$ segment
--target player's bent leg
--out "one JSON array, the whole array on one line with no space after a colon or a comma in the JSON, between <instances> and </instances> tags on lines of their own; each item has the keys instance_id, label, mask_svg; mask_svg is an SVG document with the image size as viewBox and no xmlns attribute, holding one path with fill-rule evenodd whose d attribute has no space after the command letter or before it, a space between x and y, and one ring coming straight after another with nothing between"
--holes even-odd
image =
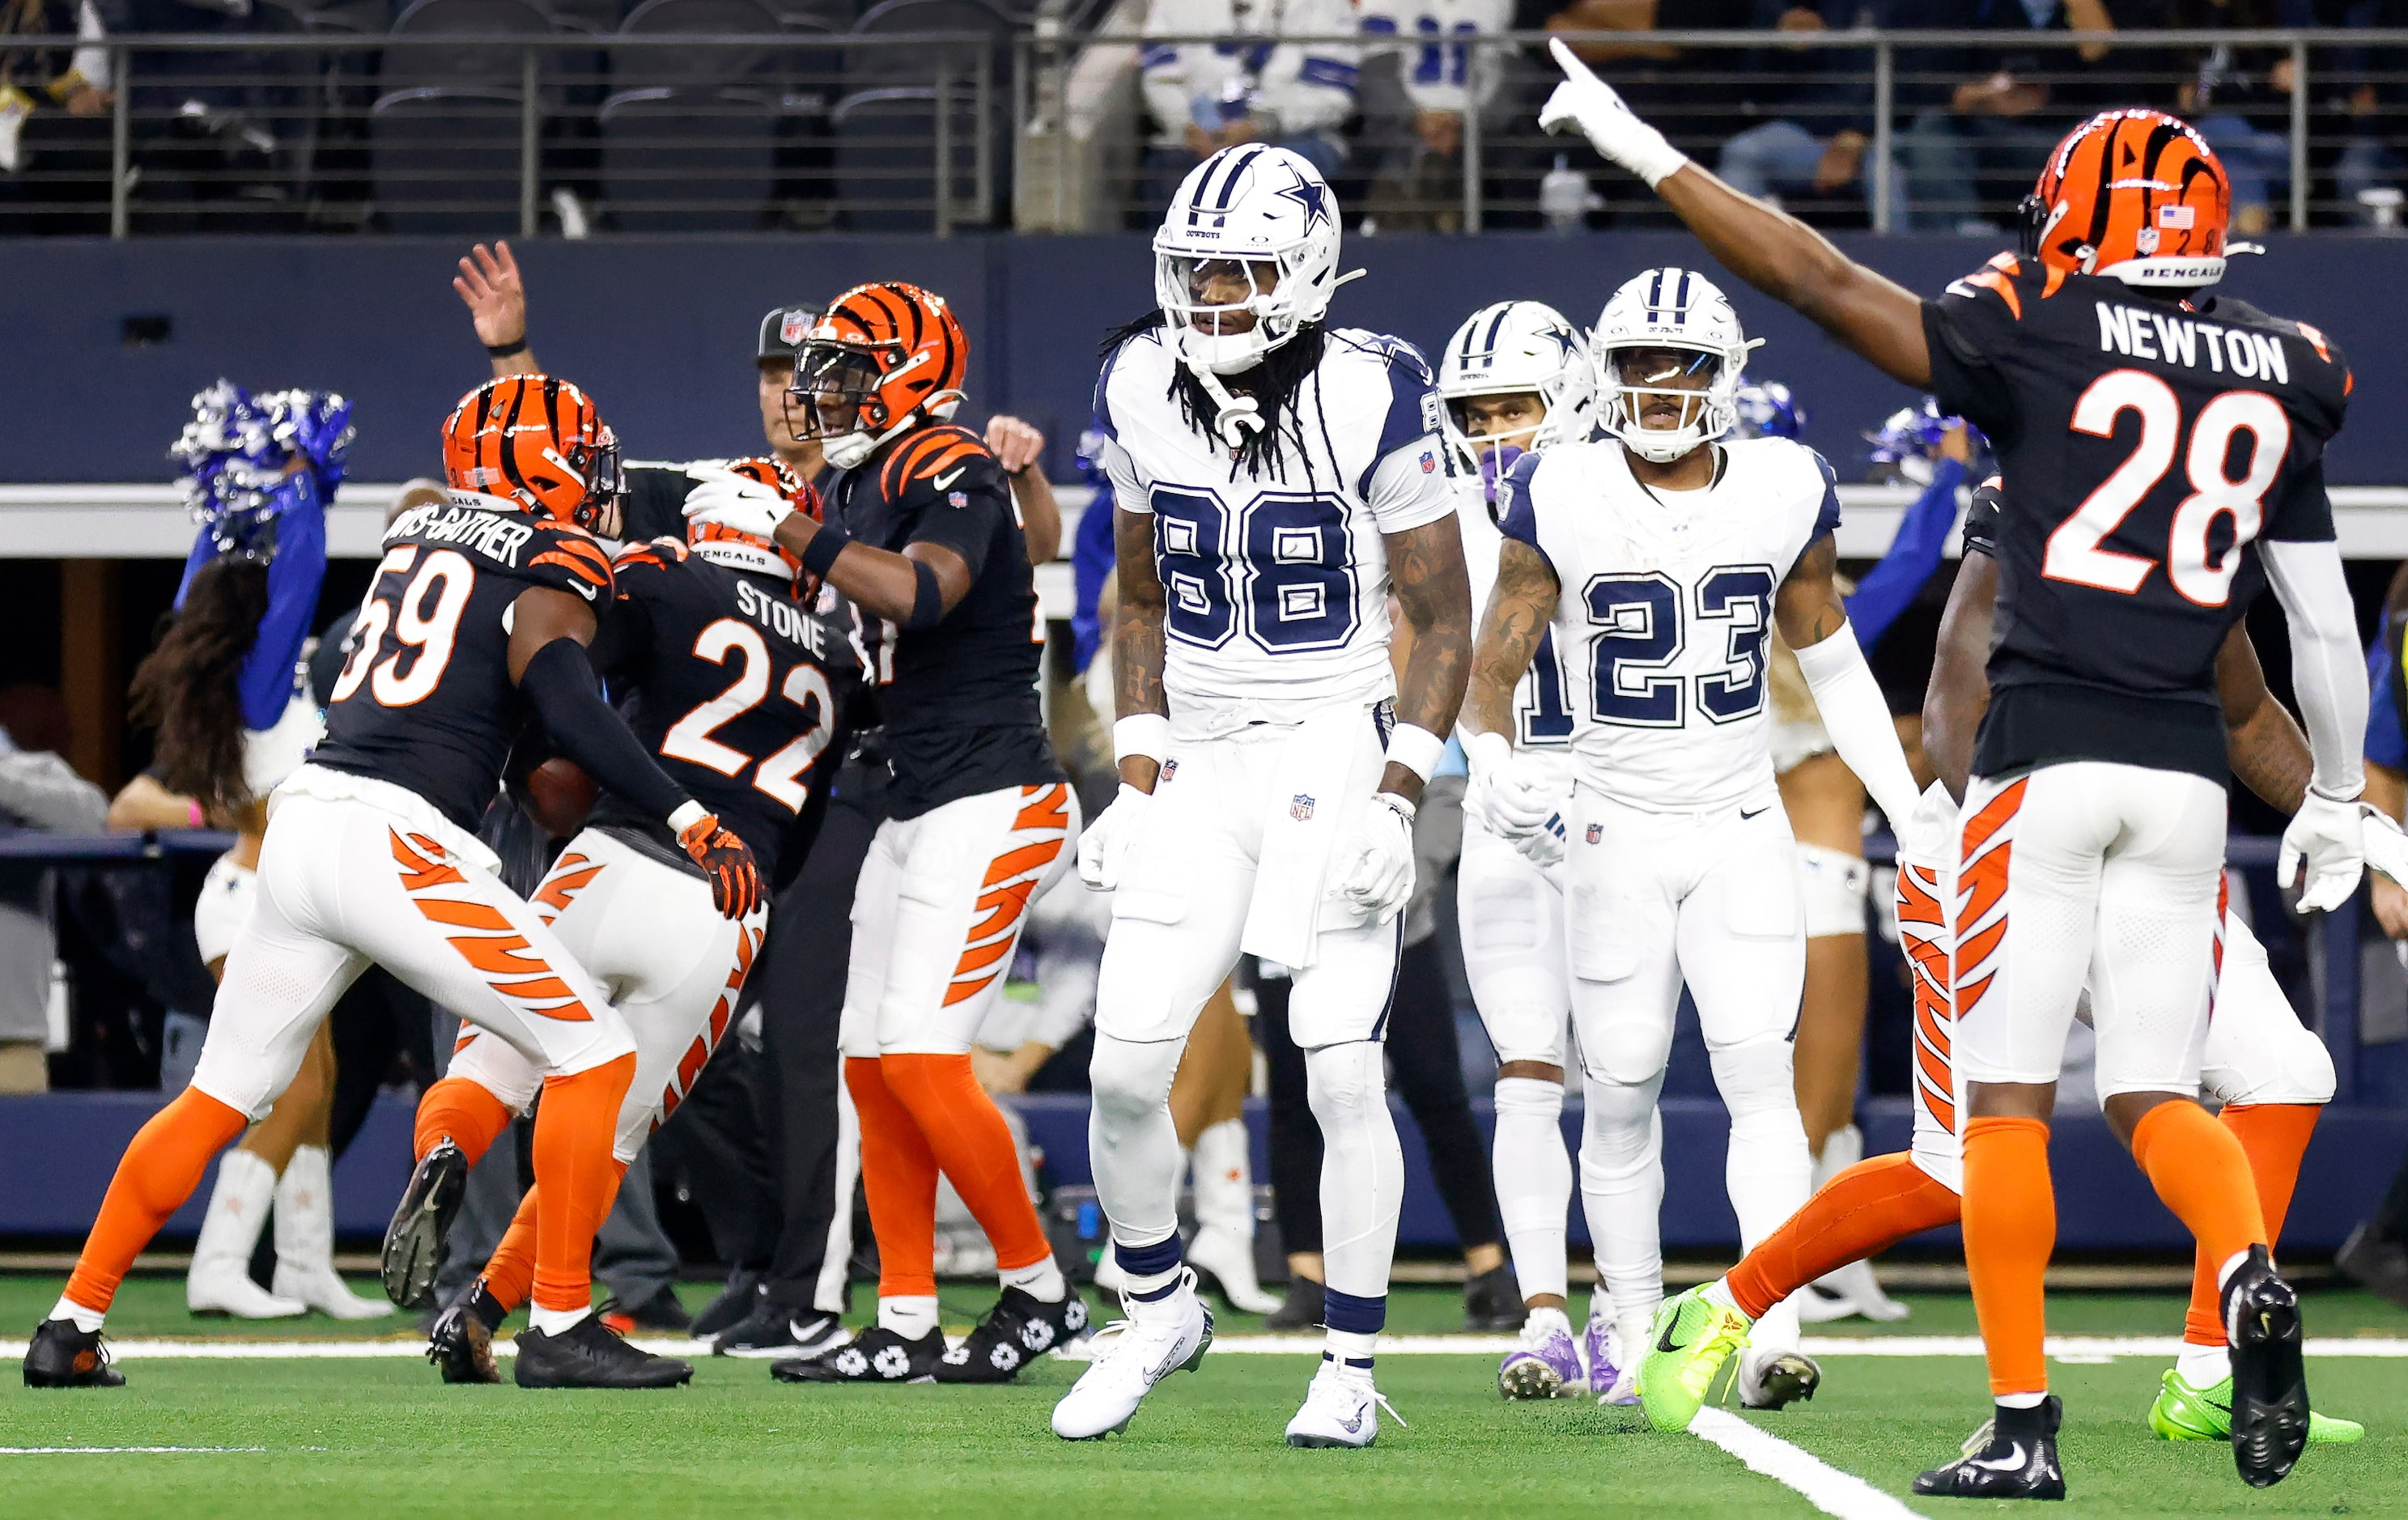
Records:
<instances>
[{"instance_id":1,"label":"player's bent leg","mask_svg":"<svg viewBox=\"0 0 2408 1520\"><path fill-rule=\"evenodd\" d=\"M447 1076L431 1085L422 1098L415 1122L415 1165L388 1226L380 1252L381 1279L388 1298L401 1309L421 1309L428 1302L450 1233L464 1201L468 1173L515 1115L527 1111L541 1086L541 1074L523 1054L494 1034L464 1023Z\"/></svg>"}]
</instances>

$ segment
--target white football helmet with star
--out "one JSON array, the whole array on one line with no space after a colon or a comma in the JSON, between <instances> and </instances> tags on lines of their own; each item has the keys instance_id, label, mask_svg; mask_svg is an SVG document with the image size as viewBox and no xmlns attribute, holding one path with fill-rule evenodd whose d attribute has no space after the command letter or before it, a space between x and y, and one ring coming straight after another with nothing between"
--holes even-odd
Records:
<instances>
[{"instance_id":1,"label":"white football helmet with star","mask_svg":"<svg viewBox=\"0 0 2408 1520\"><path fill-rule=\"evenodd\" d=\"M1512 455L1586 438L1592 428L1593 384L1586 343L1578 329L1559 312L1542 303L1524 300L1496 303L1473 313L1447 342L1437 373L1438 391L1447 404L1443 436L1466 469L1477 474L1480 452L1509 448ZM1463 430L1455 403L1476 396L1526 393L1538 394L1545 408L1541 424L1528 434L1483 437L1476 445ZM1498 474L1512 466L1510 457L1499 463Z\"/></svg>"},{"instance_id":2,"label":"white football helmet with star","mask_svg":"<svg viewBox=\"0 0 2408 1520\"><path fill-rule=\"evenodd\" d=\"M1218 375L1240 374L1325 314L1340 280L1340 219L1337 197L1309 160L1286 149L1246 143L1217 151L1189 173L1182 183L1154 238L1157 296L1181 357L1193 369ZM1243 274L1249 294L1240 302L1206 302L1202 296L1208 275L1226 272L1233 260ZM1245 331L1218 331L1223 314L1249 314L1254 319Z\"/></svg>"}]
</instances>

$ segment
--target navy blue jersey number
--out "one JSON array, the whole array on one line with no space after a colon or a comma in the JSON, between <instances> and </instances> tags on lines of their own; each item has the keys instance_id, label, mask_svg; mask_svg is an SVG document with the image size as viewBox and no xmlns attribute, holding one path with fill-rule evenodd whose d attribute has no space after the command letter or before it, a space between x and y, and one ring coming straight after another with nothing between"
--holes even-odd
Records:
<instances>
[{"instance_id":1,"label":"navy blue jersey number","mask_svg":"<svg viewBox=\"0 0 2408 1520\"><path fill-rule=\"evenodd\" d=\"M1583 594L1592 635L1593 712L1598 722L1625 726L1678 727L1685 724L1692 681L1697 709L1713 724L1732 723L1761 712L1765 700L1766 642L1776 580L1769 566L1715 566L1697 581L1687 618L1724 624L1723 667L1690 679L1663 673L1685 647L1684 606L1678 584L1663 572L1596 576Z\"/></svg>"},{"instance_id":2,"label":"navy blue jersey number","mask_svg":"<svg viewBox=\"0 0 2408 1520\"><path fill-rule=\"evenodd\" d=\"M1234 514L1211 494L1159 484L1153 489L1155 559L1168 601L1167 632L1182 643L1217 649L1226 644L1242 621L1247 638L1272 654L1340 648L1358 628L1357 574L1344 503L1333 495L1274 492L1261 494Z\"/></svg>"}]
</instances>

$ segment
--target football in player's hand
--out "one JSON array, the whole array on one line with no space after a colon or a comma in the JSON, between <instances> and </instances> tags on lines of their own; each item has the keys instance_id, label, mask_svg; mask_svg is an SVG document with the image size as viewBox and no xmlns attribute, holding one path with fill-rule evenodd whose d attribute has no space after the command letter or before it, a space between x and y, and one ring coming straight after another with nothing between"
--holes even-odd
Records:
<instances>
[{"instance_id":1,"label":"football in player's hand","mask_svg":"<svg viewBox=\"0 0 2408 1520\"><path fill-rule=\"evenodd\" d=\"M566 839L580 832L597 797L595 783L572 761L556 755L535 767L527 776L525 787L530 815L553 838Z\"/></svg>"}]
</instances>

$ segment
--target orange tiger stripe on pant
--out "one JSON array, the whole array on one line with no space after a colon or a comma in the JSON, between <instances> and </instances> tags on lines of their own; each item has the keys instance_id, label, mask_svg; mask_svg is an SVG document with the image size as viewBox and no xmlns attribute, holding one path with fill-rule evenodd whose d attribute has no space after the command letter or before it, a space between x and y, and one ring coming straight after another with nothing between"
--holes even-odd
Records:
<instances>
[{"instance_id":1,"label":"orange tiger stripe on pant","mask_svg":"<svg viewBox=\"0 0 2408 1520\"><path fill-rule=\"evenodd\" d=\"M1028 900L1043 873L1060 855L1067 842L1068 826L1068 787L1063 783L1021 788L1025 802L1013 819L1013 833L1057 830L1056 838L1013 848L997 856L983 877L983 891L974 904L981 916L974 921L943 1001L949 1006L978 995L1009 968L1008 960L1017 943L1019 928Z\"/></svg>"}]
</instances>

